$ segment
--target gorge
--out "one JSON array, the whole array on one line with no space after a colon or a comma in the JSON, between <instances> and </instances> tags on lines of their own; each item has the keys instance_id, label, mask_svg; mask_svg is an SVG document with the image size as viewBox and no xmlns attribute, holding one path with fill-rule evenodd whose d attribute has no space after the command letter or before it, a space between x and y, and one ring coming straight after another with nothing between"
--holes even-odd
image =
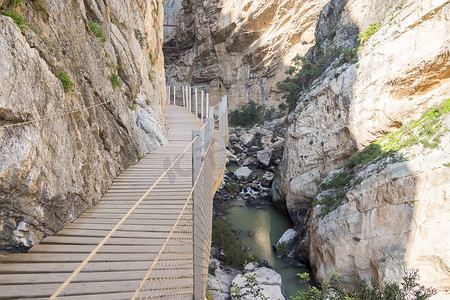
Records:
<instances>
[{"instance_id":1,"label":"gorge","mask_svg":"<svg viewBox=\"0 0 450 300\"><path fill-rule=\"evenodd\" d=\"M230 110L237 111L252 102L271 110L275 124L231 128L228 159L245 168L257 163L264 170L253 178L240 180L233 169L229 171L221 193L237 199L242 188L259 189L260 195L244 199L253 207L269 202L289 216L297 238L287 249L297 262L309 266L317 282L328 281L335 270L339 271L346 286L352 288L360 280L373 278L383 286L385 282L401 280L405 269L418 268L422 284L435 287L439 293L431 299L448 299L450 292L450 190L450 0L232 0L100 1L0 0L0 210L0 251L25 251L46 236L52 235L99 201L116 176L149 152L167 143L164 115L167 85L180 87L187 85L206 91L216 100L227 94ZM15 125L55 116L61 117L24 126ZM230 193L230 181L239 186L238 190Z\"/></svg>"}]
</instances>

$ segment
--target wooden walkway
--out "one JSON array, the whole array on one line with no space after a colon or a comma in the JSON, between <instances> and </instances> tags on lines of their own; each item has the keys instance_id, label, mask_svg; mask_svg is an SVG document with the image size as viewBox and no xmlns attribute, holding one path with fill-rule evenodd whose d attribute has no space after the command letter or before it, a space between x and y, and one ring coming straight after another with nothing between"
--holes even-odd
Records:
<instances>
[{"instance_id":1,"label":"wooden walkway","mask_svg":"<svg viewBox=\"0 0 450 300\"><path fill-rule=\"evenodd\" d=\"M166 116L169 127L169 144L154 151L134 166L130 167L117 178L98 205L88 210L72 223L68 224L54 236L47 237L30 249L28 253L0 254L0 299L48 299L120 220L192 140L192 130L202 127L201 121L190 114L184 108L167 105ZM66 287L59 297L65 299L130 299L160 250L179 215L192 189L192 146L177 164L146 198L87 265L83 271ZM176 259L171 258L165 265L179 266L175 268L157 266L150 276L156 281L160 278L173 278L160 287L158 292L143 289L140 296L154 296L167 292L168 298L177 299L192 299L192 287L193 275L192 234L177 231L173 236L187 242L183 245L171 246L177 252ZM181 226L188 226L192 221L192 212L188 212L180 222ZM215 170L215 179L220 180L222 170Z\"/></svg>"}]
</instances>

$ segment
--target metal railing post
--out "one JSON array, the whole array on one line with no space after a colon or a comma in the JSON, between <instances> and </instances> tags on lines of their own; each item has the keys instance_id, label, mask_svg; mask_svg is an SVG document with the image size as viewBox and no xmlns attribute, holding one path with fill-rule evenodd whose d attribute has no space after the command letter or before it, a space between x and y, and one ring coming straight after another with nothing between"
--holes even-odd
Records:
<instances>
[{"instance_id":1,"label":"metal railing post","mask_svg":"<svg viewBox=\"0 0 450 300\"><path fill-rule=\"evenodd\" d=\"M210 109L209 104L209 95L210 94L206 93L206 118L214 118L213 113L212 115L210 114L209 113L208 109Z\"/></svg>"},{"instance_id":2,"label":"metal railing post","mask_svg":"<svg viewBox=\"0 0 450 300\"><path fill-rule=\"evenodd\" d=\"M184 88L182 85L181 89L182 95L183 107L185 107L185 95Z\"/></svg>"},{"instance_id":3,"label":"metal railing post","mask_svg":"<svg viewBox=\"0 0 450 300\"><path fill-rule=\"evenodd\" d=\"M224 110L224 103L222 100L219 104L219 154L219 168L222 168L224 165L225 141L224 136L225 138L225 126L224 119L225 121Z\"/></svg>"},{"instance_id":4,"label":"metal railing post","mask_svg":"<svg viewBox=\"0 0 450 300\"><path fill-rule=\"evenodd\" d=\"M209 107L208 118L210 118L214 120L214 107L212 106Z\"/></svg>"},{"instance_id":5,"label":"metal railing post","mask_svg":"<svg viewBox=\"0 0 450 300\"><path fill-rule=\"evenodd\" d=\"M193 200L193 275L193 285L194 300L204 300L205 294L203 282L203 273L206 273L203 267L203 250L202 230L200 227L202 223L201 218L201 214L202 200L200 196L202 195L200 184L196 184L194 187L194 191L192 196ZM202 162L203 150L202 152L203 144L202 135L200 130L192 130L192 139L198 138L194 142L192 148L192 181L194 185L199 174Z\"/></svg>"},{"instance_id":6,"label":"metal railing post","mask_svg":"<svg viewBox=\"0 0 450 300\"><path fill-rule=\"evenodd\" d=\"M203 121L207 124L205 127L205 134L204 150L205 152L209 145L213 137L214 121L214 119L212 118L208 118Z\"/></svg>"},{"instance_id":7,"label":"metal railing post","mask_svg":"<svg viewBox=\"0 0 450 300\"><path fill-rule=\"evenodd\" d=\"M168 85L166 90L167 92L167 99L166 103L169 104L170 104L170 98L171 100L170 94L171 88L170 90L170 85Z\"/></svg>"},{"instance_id":8,"label":"metal railing post","mask_svg":"<svg viewBox=\"0 0 450 300\"><path fill-rule=\"evenodd\" d=\"M188 89L189 106L189 112L192 113L192 93L191 86L189 86Z\"/></svg>"},{"instance_id":9,"label":"metal railing post","mask_svg":"<svg viewBox=\"0 0 450 300\"><path fill-rule=\"evenodd\" d=\"M204 92L202 89L201 94L201 120L203 123L204 117Z\"/></svg>"},{"instance_id":10,"label":"metal railing post","mask_svg":"<svg viewBox=\"0 0 450 300\"><path fill-rule=\"evenodd\" d=\"M176 86L173 86L173 104L175 107L176 103ZM170 98L169 101L170 103Z\"/></svg>"},{"instance_id":11,"label":"metal railing post","mask_svg":"<svg viewBox=\"0 0 450 300\"><path fill-rule=\"evenodd\" d=\"M195 110L195 116L198 117L198 95L197 88L194 89L195 93L195 107L194 112Z\"/></svg>"},{"instance_id":12,"label":"metal railing post","mask_svg":"<svg viewBox=\"0 0 450 300\"><path fill-rule=\"evenodd\" d=\"M228 107L227 103L228 103L227 99L227 95L226 94L223 98L224 105L224 109L225 115L224 113L225 133L225 139L227 138L229 134L228 121Z\"/></svg>"}]
</instances>

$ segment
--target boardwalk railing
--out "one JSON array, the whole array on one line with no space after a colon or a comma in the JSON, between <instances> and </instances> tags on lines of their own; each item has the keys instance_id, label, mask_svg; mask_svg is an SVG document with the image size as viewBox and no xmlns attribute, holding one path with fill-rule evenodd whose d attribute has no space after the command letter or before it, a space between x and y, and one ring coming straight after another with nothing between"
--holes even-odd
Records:
<instances>
[{"instance_id":1,"label":"boardwalk railing","mask_svg":"<svg viewBox=\"0 0 450 300\"><path fill-rule=\"evenodd\" d=\"M201 129L192 131L192 177L193 187L179 218L186 220L185 214L192 213L192 229L193 238L192 243L193 265L193 298L204 300L205 296L211 246L213 201L214 193L222 182L226 161L226 141L228 133L228 119L227 96L222 97L220 103L215 106L209 106L209 95L201 90L201 98L198 102L198 91L187 86L182 89L182 100L181 104L186 110L202 120L204 124ZM177 238L171 238L170 243L177 247L183 246L181 240ZM186 228L176 223L174 233L181 233L186 232ZM171 104L176 105L176 87L173 87L173 100ZM168 104L172 99L170 93L171 88L168 86ZM214 113L217 106L218 114ZM169 258L168 252L165 258ZM192 98L194 93L194 102Z\"/></svg>"},{"instance_id":2,"label":"boardwalk railing","mask_svg":"<svg viewBox=\"0 0 450 300\"><path fill-rule=\"evenodd\" d=\"M217 106L209 106L209 95L201 91L199 100L197 91L184 87L178 104L202 120L202 124L190 117L192 128L202 127L192 132L192 139L184 149L184 138L181 148L173 147L177 156L167 167L163 166L161 175L148 174L149 166L161 162L149 160L137 175L139 180L144 181L142 177L143 171L152 183L136 184L133 178L133 187L127 187L125 191L139 194L136 198L129 196L125 202L122 191L124 185L118 181L116 191L104 203L106 208L95 208L99 213L95 219L95 228L89 228L93 223L82 223L94 218L95 212L91 212L62 234L44 239L42 244L34 247L26 255L1 255L0 276L0 299L19 298L49 298L104 299L197 299L204 300L210 255L212 223L212 201L215 192L222 181L226 162L226 143L228 128L227 99L225 95ZM185 180L179 180L176 197L185 191L182 197L171 200L166 197L168 179L176 166L187 166L186 157L192 153L192 186ZM68 113L44 119L2 126L6 128L28 125L34 122L45 121L69 115ZM176 90L174 86L172 95L168 94L168 99L177 105ZM136 240L124 235L130 233L148 237ZM152 192L157 195L154 200L155 208L149 199ZM158 211L166 211L168 217L158 215ZM79 230L69 237L70 228ZM101 103L84 109L89 109L105 104ZM147 221L157 220L156 225ZM182 109L175 109L183 114ZM127 277L121 277L125 272Z\"/></svg>"}]
</instances>

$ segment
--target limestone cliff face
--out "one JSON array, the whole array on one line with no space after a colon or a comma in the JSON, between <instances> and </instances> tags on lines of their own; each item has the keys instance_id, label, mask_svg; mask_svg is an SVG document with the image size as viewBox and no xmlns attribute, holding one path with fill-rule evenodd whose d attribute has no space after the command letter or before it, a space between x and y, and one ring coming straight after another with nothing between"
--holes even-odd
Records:
<instances>
[{"instance_id":1,"label":"limestone cliff face","mask_svg":"<svg viewBox=\"0 0 450 300\"><path fill-rule=\"evenodd\" d=\"M289 0L254 1L246 0L208 0L204 1L190 0L172 0L164 2L166 24L178 25L178 29L165 27L165 46L176 47L175 49L165 49L166 73L169 85L189 84L205 88L212 95L222 95L227 94L231 108L235 108L251 100L269 105L278 105L282 95L275 84L285 78L284 72L296 53L305 54L315 41L314 34L319 12L327 1L323 0L303 0L299 1Z\"/></svg>"},{"instance_id":2,"label":"limestone cliff face","mask_svg":"<svg viewBox=\"0 0 450 300\"><path fill-rule=\"evenodd\" d=\"M372 1L332 0L322 10L316 33L317 44L308 54L314 59L327 47L355 48L358 44L356 40L357 33L369 27L370 23L381 23L381 28L366 42L354 61L345 62L342 55L312 84L310 90L301 95L295 109L289 116L290 125L287 131L279 191L298 230L304 239L297 252L298 257L308 259L308 235L311 243L310 262L316 268L319 279L323 279L333 267L351 281L359 277L375 276L378 280L392 280L400 277L388 263L420 267L424 281L430 283L437 277L441 278L432 284L442 289L448 288L448 251L439 240L427 235L423 228L445 234L444 226L433 222L433 218L442 219L445 213L440 214L435 208L447 206L449 173L437 160L448 157L448 152L434 152L386 169L386 173L369 179L353 193L346 208L338 208L332 217L323 220L314 215L306 236L307 213L322 181L328 173L342 166L351 155L387 133L394 131L409 120L418 118L425 110L448 98L450 94L450 49L449 22L450 4L448 0L429 1L397 0ZM446 256L439 251L425 250L417 244L420 239L435 243L435 248L443 247ZM363 230L360 244L356 247L348 242L353 238L353 230ZM405 186L391 180L401 173ZM369 203L370 210L361 209L360 202Z\"/></svg>"},{"instance_id":3,"label":"limestone cliff face","mask_svg":"<svg viewBox=\"0 0 450 300\"><path fill-rule=\"evenodd\" d=\"M15 250L28 247L38 242L45 236L53 233L91 206L97 203L116 175L137 161L137 154L144 154L166 142L163 116L165 92L162 47L162 4L156 1L39 1L24 1L21 7L13 8L9 1L0 1L1 10L15 10L26 22L22 32L10 17L0 16L0 125L8 125L60 115L104 102L111 101L106 104L71 114L28 124L0 129L0 250ZM66 93L58 76L58 72L65 72L74 84ZM103 30L94 34L95 29L91 21ZM119 85L113 89L112 83Z\"/></svg>"},{"instance_id":4,"label":"limestone cliff face","mask_svg":"<svg viewBox=\"0 0 450 300\"><path fill-rule=\"evenodd\" d=\"M443 126L441 142L437 147L432 149L417 145L409 149L400 150L401 157L407 161L395 161L391 157L368 164L359 167L340 206L323 217L322 212L323 206L319 205L314 206L308 224L309 258L318 278L327 280L334 270L339 270L347 283L353 284L362 278L366 279L375 278L381 282L397 281L402 277L404 268L418 268L424 285L436 287L441 293L441 297L450 296L447 292L450 285L450 245L443 237L450 236L450 204L450 166L450 114L442 122ZM322 192L317 198L323 197Z\"/></svg>"}]
</instances>

